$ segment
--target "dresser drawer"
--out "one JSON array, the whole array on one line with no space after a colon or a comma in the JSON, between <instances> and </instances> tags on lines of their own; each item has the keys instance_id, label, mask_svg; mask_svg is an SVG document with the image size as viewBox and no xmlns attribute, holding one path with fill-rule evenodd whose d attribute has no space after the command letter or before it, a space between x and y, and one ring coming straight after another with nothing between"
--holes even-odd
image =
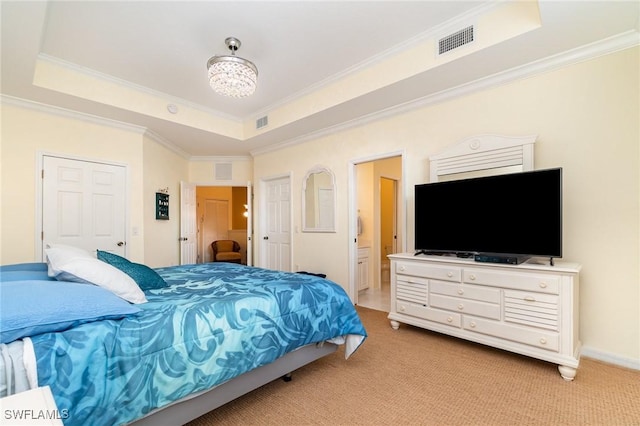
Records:
<instances>
[{"instance_id":1,"label":"dresser drawer","mask_svg":"<svg viewBox=\"0 0 640 426\"><path fill-rule=\"evenodd\" d=\"M559 328L559 296L532 292L526 292L511 290L504 290L504 321L542 328L557 331Z\"/></svg>"},{"instance_id":2,"label":"dresser drawer","mask_svg":"<svg viewBox=\"0 0 640 426\"><path fill-rule=\"evenodd\" d=\"M405 277L410 279L399 279L396 283L396 298L399 300L409 301L423 305L427 305L428 295L428 280L423 278Z\"/></svg>"},{"instance_id":3,"label":"dresser drawer","mask_svg":"<svg viewBox=\"0 0 640 426\"><path fill-rule=\"evenodd\" d=\"M431 309L424 306L414 304L400 301L397 301L396 308L397 313L408 315L455 327L460 328L462 323L462 316L456 313L443 311L435 309Z\"/></svg>"},{"instance_id":4,"label":"dresser drawer","mask_svg":"<svg viewBox=\"0 0 640 426\"><path fill-rule=\"evenodd\" d=\"M473 285L457 284L455 283L432 280L430 283L430 289L431 293L476 300L488 302L496 304L500 302L500 289L489 287Z\"/></svg>"},{"instance_id":5,"label":"dresser drawer","mask_svg":"<svg viewBox=\"0 0 640 426\"><path fill-rule=\"evenodd\" d=\"M560 281L561 279L559 275L528 273L506 272L485 270L469 268L465 268L462 281L467 283L488 285L503 288L508 288L554 294L559 294Z\"/></svg>"},{"instance_id":6,"label":"dresser drawer","mask_svg":"<svg viewBox=\"0 0 640 426\"><path fill-rule=\"evenodd\" d=\"M414 262L403 262L401 261L396 263L395 272L399 275L405 275L450 281L461 282L462 269L458 267L449 266L431 265Z\"/></svg>"},{"instance_id":7,"label":"dresser drawer","mask_svg":"<svg viewBox=\"0 0 640 426\"><path fill-rule=\"evenodd\" d=\"M557 333L509 324L466 316L463 319L463 328L470 331L484 334L536 347L555 352L559 352L559 333Z\"/></svg>"},{"instance_id":8,"label":"dresser drawer","mask_svg":"<svg viewBox=\"0 0 640 426\"><path fill-rule=\"evenodd\" d=\"M500 305L466 299L452 297L436 294L431 294L429 298L430 306L453 311L463 314L469 314L476 315L498 320L500 319Z\"/></svg>"}]
</instances>

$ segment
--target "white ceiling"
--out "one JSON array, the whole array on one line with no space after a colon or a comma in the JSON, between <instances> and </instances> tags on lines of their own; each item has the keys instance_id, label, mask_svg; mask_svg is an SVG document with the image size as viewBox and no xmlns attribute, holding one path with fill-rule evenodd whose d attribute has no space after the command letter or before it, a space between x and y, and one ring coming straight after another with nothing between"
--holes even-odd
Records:
<instances>
[{"instance_id":1,"label":"white ceiling","mask_svg":"<svg viewBox=\"0 0 640 426\"><path fill-rule=\"evenodd\" d=\"M473 21L505 2L452 1L110 1L2 1L2 99L22 99L139 126L188 157L244 155L309 135L474 81L600 40L630 32L638 34L639 1L539 1L541 27L518 36L324 109L300 116L291 123L274 127L247 138L231 137L222 132L182 123L179 118L154 116L126 106L113 106L38 86L33 83L36 58L46 58L103 79L166 99L166 103L196 108L216 119L253 123L255 119L394 54L402 51L456 23ZM244 99L230 99L217 95L208 87L205 62L213 55L227 53L224 39L229 36L238 37L243 43L237 54L254 62L259 69L258 88L254 96Z\"/></svg>"}]
</instances>

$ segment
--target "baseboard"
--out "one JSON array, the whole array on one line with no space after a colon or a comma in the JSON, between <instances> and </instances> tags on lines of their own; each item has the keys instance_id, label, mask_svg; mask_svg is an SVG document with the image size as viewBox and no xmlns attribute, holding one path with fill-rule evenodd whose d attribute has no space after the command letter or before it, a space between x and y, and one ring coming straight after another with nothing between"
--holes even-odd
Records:
<instances>
[{"instance_id":1,"label":"baseboard","mask_svg":"<svg viewBox=\"0 0 640 426\"><path fill-rule=\"evenodd\" d=\"M614 354L606 352L587 346L583 346L581 352L581 356L587 357L593 359L622 367L636 370L640 370L640 359L636 359L624 357Z\"/></svg>"}]
</instances>

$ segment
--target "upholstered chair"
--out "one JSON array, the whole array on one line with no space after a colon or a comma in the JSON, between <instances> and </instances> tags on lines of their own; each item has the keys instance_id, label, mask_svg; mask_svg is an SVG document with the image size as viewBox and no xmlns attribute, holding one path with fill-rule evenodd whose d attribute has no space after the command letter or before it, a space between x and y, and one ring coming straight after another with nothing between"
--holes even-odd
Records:
<instances>
[{"instance_id":1,"label":"upholstered chair","mask_svg":"<svg viewBox=\"0 0 640 426\"><path fill-rule=\"evenodd\" d=\"M233 240L218 240L211 243L211 245L213 252L213 262L222 262L241 263L240 244Z\"/></svg>"}]
</instances>

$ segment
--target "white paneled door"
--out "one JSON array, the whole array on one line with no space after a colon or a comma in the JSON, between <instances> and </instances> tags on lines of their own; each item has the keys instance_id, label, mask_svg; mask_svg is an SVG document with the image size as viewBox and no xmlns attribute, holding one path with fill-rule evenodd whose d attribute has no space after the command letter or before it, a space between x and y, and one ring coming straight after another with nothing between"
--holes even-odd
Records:
<instances>
[{"instance_id":1,"label":"white paneled door","mask_svg":"<svg viewBox=\"0 0 640 426\"><path fill-rule=\"evenodd\" d=\"M203 242L202 243L203 263L213 262L213 255L211 243L217 240L229 239L229 204L228 200L206 199L204 209L205 211L201 229Z\"/></svg>"},{"instance_id":2,"label":"white paneled door","mask_svg":"<svg viewBox=\"0 0 640 426\"><path fill-rule=\"evenodd\" d=\"M265 182L266 198L266 232L263 238L263 245L265 256L265 266L270 269L285 271L291 271L291 192L290 177L284 177Z\"/></svg>"},{"instance_id":3,"label":"white paneled door","mask_svg":"<svg viewBox=\"0 0 640 426\"><path fill-rule=\"evenodd\" d=\"M125 166L50 156L43 156L42 185L42 259L45 259L44 250L50 243L66 244L82 248L93 253L98 249L115 253L122 256L126 256L126 207L125 200L126 170Z\"/></svg>"},{"instance_id":4,"label":"white paneled door","mask_svg":"<svg viewBox=\"0 0 640 426\"><path fill-rule=\"evenodd\" d=\"M180 187L181 187L180 210L180 265L197 263L197 216L196 209L197 205L196 196L196 185L182 181Z\"/></svg>"}]
</instances>

